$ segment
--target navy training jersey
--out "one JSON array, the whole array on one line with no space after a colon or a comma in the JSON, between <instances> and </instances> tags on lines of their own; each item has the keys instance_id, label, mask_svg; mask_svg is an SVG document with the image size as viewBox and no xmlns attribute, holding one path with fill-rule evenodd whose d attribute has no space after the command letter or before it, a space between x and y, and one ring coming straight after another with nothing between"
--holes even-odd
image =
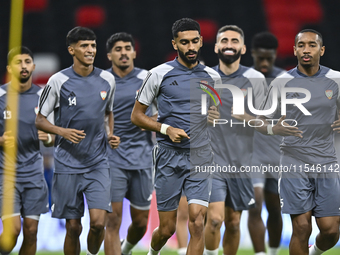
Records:
<instances>
[{"instance_id":1,"label":"navy training jersey","mask_svg":"<svg viewBox=\"0 0 340 255\"><path fill-rule=\"evenodd\" d=\"M296 87L307 89L311 95L311 99L302 105L312 114L311 116L305 115L299 108L292 104L288 104L286 110L286 119L291 119L296 120L298 129L302 131L303 138L292 136L285 136L282 141L281 150L295 158L310 164L329 164L337 162L336 154L334 146L334 133L331 127L332 123L338 118L338 109L340 102L339 88L340 80L340 72L332 70L321 65L319 71L314 75L309 77L302 73L296 68L292 69L274 80L271 85L269 92L261 108L265 109L269 109L273 101L273 93L271 93L272 88L277 88L277 94L278 104L275 112L265 117L272 118L277 111L281 114L281 91L283 87L287 89ZM305 93L290 92L286 92L286 99L301 98L305 97ZM293 124L293 122L287 121L288 124Z\"/></svg>"},{"instance_id":2,"label":"navy training jersey","mask_svg":"<svg viewBox=\"0 0 340 255\"><path fill-rule=\"evenodd\" d=\"M191 140L185 138L179 143L173 143L169 137L160 133L156 134L158 143L177 148L197 148L205 146L211 142L207 128L207 116L201 113L201 96L203 91L199 88L200 84L198 84L200 80L207 82L213 87L216 82L221 83L219 73L210 68L200 64L191 69L180 64L177 59L164 63L150 70L136 98L140 103L149 106L157 97L158 109L158 122L167 124L173 127L183 129L189 136Z\"/></svg>"},{"instance_id":3,"label":"navy training jersey","mask_svg":"<svg viewBox=\"0 0 340 255\"><path fill-rule=\"evenodd\" d=\"M116 167L128 170L134 170L151 168L152 164L152 158L151 154L153 145L152 138L152 131L143 131L131 122L131 113L134 106L136 96L141 86L143 81L147 74L146 70L135 67L129 74L122 78L115 74L111 68L107 70L115 76L116 85L115 98L113 106L114 120L114 134L120 137L120 143L117 149L111 150L109 156L110 164ZM146 113L149 117L152 115L150 107L149 107Z\"/></svg>"},{"instance_id":4,"label":"navy training jersey","mask_svg":"<svg viewBox=\"0 0 340 255\"><path fill-rule=\"evenodd\" d=\"M252 161L252 165L270 164L271 165L279 165L280 161L280 145L282 137L277 135L275 136L271 136L265 135L259 132L255 132L254 135L253 154ZM272 71L266 76L266 80L268 87L274 79L279 76L285 73L285 70L274 66ZM272 119L279 119L282 115L276 114Z\"/></svg>"},{"instance_id":5,"label":"navy training jersey","mask_svg":"<svg viewBox=\"0 0 340 255\"><path fill-rule=\"evenodd\" d=\"M53 75L49 80L40 98L39 105L39 110L42 115L46 116L54 110L55 125L65 128L71 128L84 131L86 135L84 139L76 145L60 136L56 135L54 157L55 155L55 172L74 174L87 172L96 169L105 168L109 168L108 162L107 149L109 148L105 128L104 118L106 111L112 111L113 100L115 88L115 80L113 75L106 71L96 68L86 77L81 76L74 71L72 66Z\"/></svg>"},{"instance_id":6,"label":"navy training jersey","mask_svg":"<svg viewBox=\"0 0 340 255\"><path fill-rule=\"evenodd\" d=\"M43 171L43 160L39 145L38 131L35 125L35 121L38 110L38 102L42 89L36 85L32 84L31 88L24 92L18 94L18 113L17 146L16 178L17 182L28 182L34 180L34 178L41 178ZM5 120L12 118L12 110L7 105L8 88L9 84L6 84L0 87L0 135L2 136L5 131ZM4 155L3 147L0 147L0 175L4 174L3 173L4 162L6 155Z\"/></svg>"},{"instance_id":7,"label":"navy training jersey","mask_svg":"<svg viewBox=\"0 0 340 255\"><path fill-rule=\"evenodd\" d=\"M221 95L222 104L219 108L220 114L220 118L229 121L225 124L218 124L214 127L210 125L209 129L212 141L212 145L215 157L214 159L217 164L221 166L228 166L228 165L237 167L244 166L250 166L253 148L253 142L254 128L250 127L246 121L244 126L243 122L236 119L231 116L231 110L233 102L233 96L229 89L222 89ZM264 75L254 69L240 65L238 70L230 75L226 75L220 70L218 66L212 67L221 74L223 84L228 84L236 86L243 91L244 99L244 108L247 113L251 115L255 115L249 111L247 102L248 100L248 88L251 87L253 91L252 99L253 99L255 109L259 109L260 105L264 98L267 87ZM236 123L243 123L241 124L234 124Z\"/></svg>"}]
</instances>

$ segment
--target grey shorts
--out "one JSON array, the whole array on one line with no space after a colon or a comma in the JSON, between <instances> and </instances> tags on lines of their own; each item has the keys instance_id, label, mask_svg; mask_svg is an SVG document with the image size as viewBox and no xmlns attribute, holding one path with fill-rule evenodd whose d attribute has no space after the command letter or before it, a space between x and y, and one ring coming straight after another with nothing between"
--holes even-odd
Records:
<instances>
[{"instance_id":1,"label":"grey shorts","mask_svg":"<svg viewBox=\"0 0 340 255\"><path fill-rule=\"evenodd\" d=\"M212 165L213 163L212 151L210 146L199 149L178 149L162 145L156 145L153 152L154 157L155 177L155 186L157 202L157 209L160 211L171 211L177 209L181 197L182 189L186 196L189 204L193 203L202 205L207 207L210 196L211 186L211 182L210 173L195 173L194 170L196 165Z\"/></svg>"},{"instance_id":2,"label":"grey shorts","mask_svg":"<svg viewBox=\"0 0 340 255\"><path fill-rule=\"evenodd\" d=\"M148 210L150 207L152 197L153 187L153 182L152 169L132 170L126 170L119 168L110 168L111 186L111 202L122 202L124 197L130 201L130 205L135 208L139 210Z\"/></svg>"},{"instance_id":3,"label":"grey shorts","mask_svg":"<svg viewBox=\"0 0 340 255\"><path fill-rule=\"evenodd\" d=\"M230 207L236 211L247 210L251 208L255 207L254 189L251 178L229 177L231 178L213 178L211 195L210 199L210 203L215 202L220 202L224 201L226 206Z\"/></svg>"},{"instance_id":4,"label":"grey shorts","mask_svg":"<svg viewBox=\"0 0 340 255\"><path fill-rule=\"evenodd\" d=\"M13 214L19 214L23 217L34 215L39 215L45 213L49 211L48 194L48 190L46 182L43 176L32 182L16 182L14 185L14 209ZM9 198L4 196L3 184L1 179L0 188L0 208L1 216L8 216L2 214L2 208L3 202L8 205L9 201Z\"/></svg>"},{"instance_id":5,"label":"grey shorts","mask_svg":"<svg viewBox=\"0 0 340 255\"><path fill-rule=\"evenodd\" d=\"M338 173L331 174L323 172L317 173L305 172L303 167L301 173L298 167L296 172L284 172L280 173L279 184L279 190L282 212L289 214L302 214L310 211L316 217L340 216L340 178ZM292 164L297 166L304 165L306 163L287 155L282 155L281 162L283 166L289 166ZM329 169L331 165L327 165L320 168L322 169Z\"/></svg>"},{"instance_id":6,"label":"grey shorts","mask_svg":"<svg viewBox=\"0 0 340 255\"><path fill-rule=\"evenodd\" d=\"M110 194L110 189L111 183L109 173L109 169L101 169L99 170L93 170L87 173L75 174L59 174L55 173L53 177L52 192L52 217L56 218L75 219L80 219L84 214L84 196L85 196L89 209L101 209L112 213Z\"/></svg>"},{"instance_id":7,"label":"grey shorts","mask_svg":"<svg viewBox=\"0 0 340 255\"><path fill-rule=\"evenodd\" d=\"M252 178L253 188L258 187L262 188L266 191L274 194L278 194L278 177L276 178L270 178L264 177L266 178Z\"/></svg>"}]
</instances>

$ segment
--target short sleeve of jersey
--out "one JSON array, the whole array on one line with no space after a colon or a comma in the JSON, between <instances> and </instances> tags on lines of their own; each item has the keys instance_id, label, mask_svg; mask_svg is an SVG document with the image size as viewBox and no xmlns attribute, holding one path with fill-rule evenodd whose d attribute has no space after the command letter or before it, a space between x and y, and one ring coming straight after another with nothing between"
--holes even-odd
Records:
<instances>
[{"instance_id":1,"label":"short sleeve of jersey","mask_svg":"<svg viewBox=\"0 0 340 255\"><path fill-rule=\"evenodd\" d=\"M266 96L261 104L260 109L263 110L267 110L271 109L272 106L275 101L274 96L277 98L277 103L275 108L271 114L264 115L266 116L264 117L273 118L277 111L281 110L281 93L282 89L288 82L294 78L293 76L287 73L285 73L273 80L270 86Z\"/></svg>"},{"instance_id":2,"label":"short sleeve of jersey","mask_svg":"<svg viewBox=\"0 0 340 255\"><path fill-rule=\"evenodd\" d=\"M116 84L115 79L113 75L107 71L105 71L103 70L100 75L100 76L110 84L111 88L110 92L108 96L108 100L106 110L107 111L111 112L113 109L114 95L116 87Z\"/></svg>"},{"instance_id":3,"label":"short sleeve of jersey","mask_svg":"<svg viewBox=\"0 0 340 255\"><path fill-rule=\"evenodd\" d=\"M47 116L47 120L54 125L54 113L53 111ZM40 100L41 95L43 91L43 89L40 89L37 93L39 97ZM39 100L38 101L38 106L39 104Z\"/></svg>"},{"instance_id":4,"label":"short sleeve of jersey","mask_svg":"<svg viewBox=\"0 0 340 255\"><path fill-rule=\"evenodd\" d=\"M145 105L150 106L158 95L161 84L163 80L164 75L171 71L174 67L165 63L150 70L146 76L139 91L139 92L136 97L136 100Z\"/></svg>"},{"instance_id":5,"label":"short sleeve of jersey","mask_svg":"<svg viewBox=\"0 0 340 255\"><path fill-rule=\"evenodd\" d=\"M47 84L41 94L39 101L39 111L42 115L46 117L47 116L52 112L53 112L55 108L59 107L60 93L60 89L63 83L65 83L69 78L69 77L60 72L55 74L48 80Z\"/></svg>"},{"instance_id":6,"label":"short sleeve of jersey","mask_svg":"<svg viewBox=\"0 0 340 255\"><path fill-rule=\"evenodd\" d=\"M337 108L340 109L340 72L332 70L329 70L327 74L326 73L326 77L334 81L338 86L338 90L337 101L336 100L337 104Z\"/></svg>"}]
</instances>

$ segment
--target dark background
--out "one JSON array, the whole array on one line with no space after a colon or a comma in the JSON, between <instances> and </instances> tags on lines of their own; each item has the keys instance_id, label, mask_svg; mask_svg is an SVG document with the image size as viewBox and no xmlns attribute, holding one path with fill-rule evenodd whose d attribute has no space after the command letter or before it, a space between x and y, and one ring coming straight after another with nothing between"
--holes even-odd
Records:
<instances>
[{"instance_id":1,"label":"dark background","mask_svg":"<svg viewBox=\"0 0 340 255\"><path fill-rule=\"evenodd\" d=\"M296 66L296 60L293 54L294 35L303 28L313 28L319 30L323 35L326 52L320 63L336 70L340 70L340 63L337 59L340 55L340 35L339 31L340 23L339 15L340 11L340 1L320 0L244 0L230 1L198 0L194 1L176 0L169 1L163 0L123 0L119 1L109 0L25 0L25 8L23 26L23 45L27 46L35 53L55 53L59 60L59 70L72 65L72 59L67 51L65 40L67 32L75 26L80 25L90 27L96 33L98 47L95 65L104 69L109 68L110 64L106 57L105 43L108 37L114 33L124 31L132 34L137 42L137 58L134 65L142 68L149 69L168 60L173 59L176 54L171 45L172 34L171 29L173 22L182 17L188 17L198 20L201 26L204 44L201 55L209 67L218 64L217 55L213 52L216 32L222 25L233 24L238 25L244 30L247 52L242 58L241 63L247 66L252 66L252 59L250 53L251 39L254 34L268 29L278 37L280 46L278 52L277 65L286 69ZM1 40L0 49L0 79L4 83L7 60L10 12L10 0L1 0L0 11L0 36Z\"/></svg>"}]
</instances>

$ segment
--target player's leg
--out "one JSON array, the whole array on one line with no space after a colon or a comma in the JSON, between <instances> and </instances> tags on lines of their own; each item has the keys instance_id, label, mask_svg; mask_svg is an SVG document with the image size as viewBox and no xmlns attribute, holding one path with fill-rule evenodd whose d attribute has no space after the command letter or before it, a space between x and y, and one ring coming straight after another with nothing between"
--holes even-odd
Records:
<instances>
[{"instance_id":1,"label":"player's leg","mask_svg":"<svg viewBox=\"0 0 340 255\"><path fill-rule=\"evenodd\" d=\"M130 212L132 221L128 229L127 237L122 244L122 255L131 254L131 251L136 244L140 241L146 232L148 220L149 211L151 203L153 188L152 171L151 167L150 169L132 170L129 171L129 181L130 179L128 190L126 197L130 200Z\"/></svg>"},{"instance_id":2,"label":"player's leg","mask_svg":"<svg viewBox=\"0 0 340 255\"><path fill-rule=\"evenodd\" d=\"M227 193L227 188L226 179L221 176L215 176L212 180L212 187L210 199L208 208L207 212L207 216L206 225L204 230L205 240L205 255L217 255L218 253L219 245L221 237L220 234L220 230L221 226L224 221L224 217L225 213L224 211L225 207L225 200Z\"/></svg>"},{"instance_id":3,"label":"player's leg","mask_svg":"<svg viewBox=\"0 0 340 255\"><path fill-rule=\"evenodd\" d=\"M102 242L104 238L105 230L105 224L107 212L105 210L99 209L89 209L90 219L90 227L87 239L88 251L92 254L97 254L100 248Z\"/></svg>"},{"instance_id":4,"label":"player's leg","mask_svg":"<svg viewBox=\"0 0 340 255\"><path fill-rule=\"evenodd\" d=\"M310 254L314 255L318 255L334 246L339 239L339 234L340 214L339 209L340 199L338 195L340 190L340 181L338 173L323 173L318 175L318 177L314 179L316 183L316 192L315 199L317 206L313 210L317 225L320 231L316 238L314 245L310 249ZM326 169L330 169L328 165Z\"/></svg>"},{"instance_id":5,"label":"player's leg","mask_svg":"<svg viewBox=\"0 0 340 255\"><path fill-rule=\"evenodd\" d=\"M315 244L321 251L325 251L331 248L336 244L339 239L339 231L340 217L338 216L333 216L329 217L324 217L316 218L316 222L320 231L321 232L317 235Z\"/></svg>"},{"instance_id":6,"label":"player's leg","mask_svg":"<svg viewBox=\"0 0 340 255\"><path fill-rule=\"evenodd\" d=\"M28 216L24 218L23 223L23 242L19 252L19 255L34 255L36 252L37 233L39 218L41 216L36 215L34 216Z\"/></svg>"},{"instance_id":7,"label":"player's leg","mask_svg":"<svg viewBox=\"0 0 340 255\"><path fill-rule=\"evenodd\" d=\"M20 233L21 229L21 220L20 215L21 214L17 213L15 215L9 216L3 216L1 217L3 226L5 227L8 226L12 226L11 229L12 230L11 237L12 241L11 242L4 245L3 240L3 234L4 232L9 233L9 231L5 230L4 230L0 236L0 253L3 254L9 254L15 246L17 242L17 239Z\"/></svg>"},{"instance_id":8,"label":"player's leg","mask_svg":"<svg viewBox=\"0 0 340 255\"><path fill-rule=\"evenodd\" d=\"M213 202L209 203L208 209L207 212L207 219L205 228L204 233L205 231L205 249L206 249L205 253L208 254L218 254L218 250L221 237L220 234L220 229L222 224L224 220L224 214L225 205L224 201L219 201L221 202Z\"/></svg>"},{"instance_id":9,"label":"player's leg","mask_svg":"<svg viewBox=\"0 0 340 255\"><path fill-rule=\"evenodd\" d=\"M291 215L292 227L293 229L291 238L289 246L289 254L294 255L308 255L308 241L312 231L312 227L311 220L312 212L311 211L301 214L299 214Z\"/></svg>"},{"instance_id":10,"label":"player's leg","mask_svg":"<svg viewBox=\"0 0 340 255\"><path fill-rule=\"evenodd\" d=\"M147 255L157 255L167 241L174 233L176 229L177 214L177 210L181 195L184 181L189 172L187 169L188 162L186 154L187 154L189 150L180 150L159 145L154 147L153 156L154 154L155 173L155 185L154 185L156 193L157 208L159 216L159 225L153 232L149 251Z\"/></svg>"},{"instance_id":11,"label":"player's leg","mask_svg":"<svg viewBox=\"0 0 340 255\"><path fill-rule=\"evenodd\" d=\"M82 175L83 177L82 181L85 188L84 192L88 205L90 217L90 227L87 239L88 251L89 255L93 254L97 254L100 248L102 242L104 238L105 231L105 227L107 212L112 212L110 193L111 179L110 181L109 169L96 169Z\"/></svg>"},{"instance_id":12,"label":"player's leg","mask_svg":"<svg viewBox=\"0 0 340 255\"><path fill-rule=\"evenodd\" d=\"M237 174L232 177L227 179L228 192L225 203L225 233L223 239L223 246L224 254L228 254L232 255L236 253L238 249L240 238L240 220L241 214L243 210L248 210L255 207L254 190L252 180L249 173L243 173L241 174Z\"/></svg>"},{"instance_id":13,"label":"player's leg","mask_svg":"<svg viewBox=\"0 0 340 255\"><path fill-rule=\"evenodd\" d=\"M254 185L255 202L256 206L253 208L249 209L248 224L249 233L251 238L255 254L262 252L265 253L265 234L266 228L263 222L261 215L262 211L263 195L263 187L257 186Z\"/></svg>"},{"instance_id":14,"label":"player's leg","mask_svg":"<svg viewBox=\"0 0 340 255\"><path fill-rule=\"evenodd\" d=\"M205 205L193 203L189 203L189 225L190 239L187 250L187 254L190 255L202 254L204 250L204 233L203 235L205 216L207 211L207 207L208 203Z\"/></svg>"},{"instance_id":15,"label":"player's leg","mask_svg":"<svg viewBox=\"0 0 340 255\"><path fill-rule=\"evenodd\" d=\"M128 184L129 178L127 170L126 170L110 165L110 175L111 183L115 183L111 186L110 190L112 213L107 214L106 228L105 233L104 242L104 246L105 254L108 255L121 254L121 245L120 241L119 230L121 225L123 200L125 196L128 189Z\"/></svg>"},{"instance_id":16,"label":"player's leg","mask_svg":"<svg viewBox=\"0 0 340 255\"><path fill-rule=\"evenodd\" d=\"M278 193L278 185L277 179L271 178L266 179L266 186L264 192L266 207L268 212L267 225L269 240L268 255L277 255L281 240L282 226L282 219L280 203L280 199Z\"/></svg>"},{"instance_id":17,"label":"player's leg","mask_svg":"<svg viewBox=\"0 0 340 255\"><path fill-rule=\"evenodd\" d=\"M21 185L25 187L21 194L22 200L22 217L24 218L23 223L23 242L19 254L25 254L30 255L30 254L34 255L36 251L37 233L39 220L41 214L48 212L49 208L48 195L48 188L45 180L43 176L42 177L25 184Z\"/></svg>"},{"instance_id":18,"label":"player's leg","mask_svg":"<svg viewBox=\"0 0 340 255\"><path fill-rule=\"evenodd\" d=\"M243 211L236 211L233 209L227 206L226 208L225 206L225 231L223 239L223 250L224 254L236 255L238 249L240 238L240 220L242 212Z\"/></svg>"},{"instance_id":19,"label":"player's leg","mask_svg":"<svg viewBox=\"0 0 340 255\"><path fill-rule=\"evenodd\" d=\"M186 253L188 242L188 222L189 216L187 198L182 193L182 195L177 212L177 216L176 235L178 243L178 255L185 255Z\"/></svg>"},{"instance_id":20,"label":"player's leg","mask_svg":"<svg viewBox=\"0 0 340 255\"><path fill-rule=\"evenodd\" d=\"M116 254L120 254L121 252L121 247L120 243L119 230L121 225L122 215L122 208L123 202L111 202L112 210L112 212L107 214L106 228L105 233L104 247L105 253L107 255Z\"/></svg>"},{"instance_id":21,"label":"player's leg","mask_svg":"<svg viewBox=\"0 0 340 255\"><path fill-rule=\"evenodd\" d=\"M155 251L160 251L160 250L166 243L169 238L175 233L176 227L176 220L177 210L173 210L175 211L159 211L159 227L154 230L152 236L151 244L151 248Z\"/></svg>"},{"instance_id":22,"label":"player's leg","mask_svg":"<svg viewBox=\"0 0 340 255\"><path fill-rule=\"evenodd\" d=\"M79 237L82 231L81 219L80 218L78 219L66 219L66 234L64 244L64 254L67 255L79 255L81 250Z\"/></svg>"}]
</instances>

